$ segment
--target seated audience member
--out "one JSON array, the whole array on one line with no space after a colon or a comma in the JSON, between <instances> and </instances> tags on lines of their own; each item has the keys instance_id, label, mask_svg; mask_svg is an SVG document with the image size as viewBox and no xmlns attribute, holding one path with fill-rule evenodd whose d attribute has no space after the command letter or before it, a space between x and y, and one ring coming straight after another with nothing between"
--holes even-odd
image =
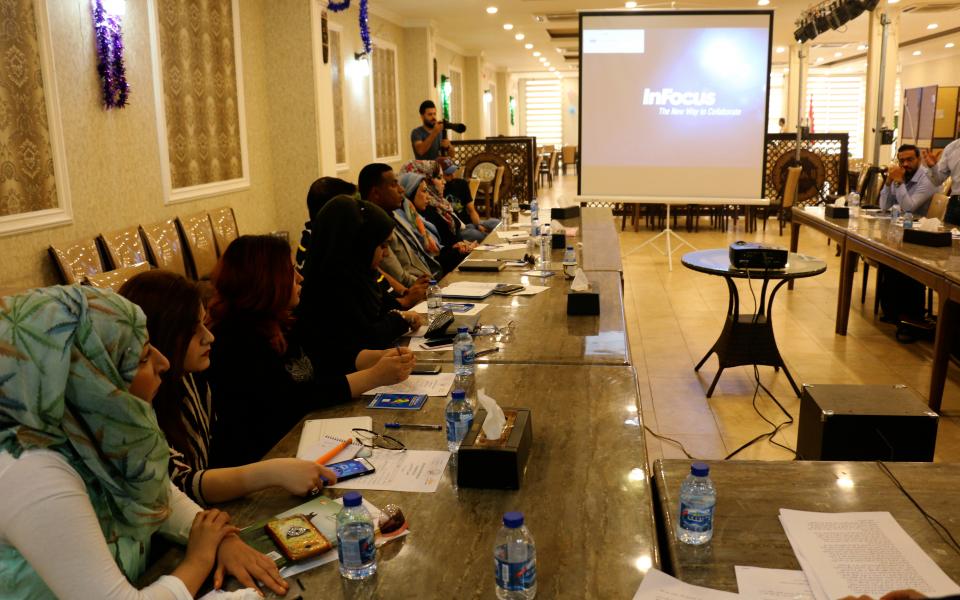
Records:
<instances>
[{"instance_id":1,"label":"seated audience member","mask_svg":"<svg viewBox=\"0 0 960 600\"><path fill-rule=\"evenodd\" d=\"M69 286L48 288L1 299L0 308L9 318L0 318L0 484L0 596L5 599L77 598L105 600L125 598L162 599L193 599L217 561L213 584L220 587L225 569L251 588L255 587L251 573L279 594L287 589L272 560L250 548L238 538L226 512L202 510L174 486L167 475L169 451L150 405L169 362L149 343L145 317L138 307L114 293L89 287ZM132 583L144 575L152 536L156 531L186 544L185 558L171 573L139 591Z\"/></svg>"},{"instance_id":2,"label":"seated audience member","mask_svg":"<svg viewBox=\"0 0 960 600\"><path fill-rule=\"evenodd\" d=\"M212 348L209 376L216 418L211 434L216 443L211 447L210 465L216 467L236 466L259 460L306 414L325 405L346 400L372 388L406 380L414 364L410 350L364 351L337 362L310 360L291 326L291 312L299 303L301 275L293 268L289 243L270 235L253 236L247 235L234 240L221 257L212 275L215 294L208 307L211 330L218 340ZM338 315L325 315L332 321L338 320ZM323 340L336 346L341 340Z\"/></svg>"},{"instance_id":3,"label":"seated audience member","mask_svg":"<svg viewBox=\"0 0 960 600\"><path fill-rule=\"evenodd\" d=\"M298 496L318 492L323 484L321 476L335 483L335 473L313 462L294 458L277 458L231 468L208 469L211 439L211 425L215 418L210 390L202 373L211 365L209 357L214 338L204 324L205 314L198 285L178 274L160 269L138 274L120 288L119 293L139 306L146 314L148 331L153 346L170 360L170 369L161 376L162 382L153 403L158 422L170 446L171 452L169 471L172 482L195 501L203 504L227 501L268 487L279 486Z\"/></svg>"},{"instance_id":4,"label":"seated audience member","mask_svg":"<svg viewBox=\"0 0 960 600\"><path fill-rule=\"evenodd\" d=\"M313 355L322 353L324 347L335 346L337 351L345 350L351 358L362 348L386 349L393 348L398 337L422 324L421 315L411 312L401 312L395 299L381 288L378 268L388 250L388 242L395 229L395 221L375 204L339 197L330 201L314 221L316 235L311 246L301 302L297 310L298 331Z\"/></svg>"},{"instance_id":5,"label":"seated audience member","mask_svg":"<svg viewBox=\"0 0 960 600\"><path fill-rule=\"evenodd\" d=\"M310 246L312 220L322 207L332 198L341 195L353 196L357 190L355 185L342 179L331 177L322 177L313 182L308 192L307 200L308 214L308 221L304 224L304 228L296 254L296 268L302 274L307 251Z\"/></svg>"},{"instance_id":6,"label":"seated audience member","mask_svg":"<svg viewBox=\"0 0 960 600\"><path fill-rule=\"evenodd\" d=\"M494 229L499 223L499 219L494 218L482 219L475 208L474 199L471 194L469 184L465 179L455 177L455 173L459 170L459 166L451 159L447 157L440 157L437 162L445 183L444 195L452 206L456 214L465 225L461 232L461 237L468 241L483 241L488 233Z\"/></svg>"},{"instance_id":7,"label":"seated audience member","mask_svg":"<svg viewBox=\"0 0 960 600\"><path fill-rule=\"evenodd\" d=\"M452 271L472 249L472 245L459 239L453 235L450 229L445 226L434 207L430 205L430 194L428 190L428 179L419 173L403 173L400 178L400 182L405 192L406 198L404 202L405 209L402 214L406 216L408 207L416 211L416 221L426 220L426 225L422 225L427 230L428 238L436 237L439 242L438 259L446 272ZM441 222L442 227L438 227L437 222ZM413 217L406 217L409 222Z\"/></svg>"},{"instance_id":8,"label":"seated audience member","mask_svg":"<svg viewBox=\"0 0 960 600\"><path fill-rule=\"evenodd\" d=\"M388 244L389 254L384 257L380 266L381 270L404 286L412 286L425 279L441 279L443 272L442 267L437 259L430 255L417 238L416 233L394 213L402 207L403 191L400 187L393 169L388 165L381 163L374 163L363 167L358 178L358 185L361 198L378 206L395 220L398 225Z\"/></svg>"},{"instance_id":9,"label":"seated audience member","mask_svg":"<svg viewBox=\"0 0 960 600\"><path fill-rule=\"evenodd\" d=\"M401 178L407 175L422 175L424 179L423 186L427 194L428 206L421 214L437 231L442 248L454 248L458 251L453 259L449 254L441 261L446 271L450 271L461 261L463 257L475 248L476 243L465 241L461 236L463 225L450 204L443 196L444 186L444 180L434 177L437 168L435 161L410 161L401 168Z\"/></svg>"}]
</instances>

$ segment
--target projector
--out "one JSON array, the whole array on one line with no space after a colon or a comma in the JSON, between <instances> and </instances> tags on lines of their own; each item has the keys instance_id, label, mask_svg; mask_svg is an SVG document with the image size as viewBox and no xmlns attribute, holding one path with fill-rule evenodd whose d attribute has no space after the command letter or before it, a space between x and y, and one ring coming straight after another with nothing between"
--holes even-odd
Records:
<instances>
[{"instance_id":1,"label":"projector","mask_svg":"<svg viewBox=\"0 0 960 600\"><path fill-rule=\"evenodd\" d=\"M737 241L730 245L729 254L731 265L737 269L781 269L786 268L788 253L786 249L769 246L759 243L754 243L742 241Z\"/></svg>"}]
</instances>

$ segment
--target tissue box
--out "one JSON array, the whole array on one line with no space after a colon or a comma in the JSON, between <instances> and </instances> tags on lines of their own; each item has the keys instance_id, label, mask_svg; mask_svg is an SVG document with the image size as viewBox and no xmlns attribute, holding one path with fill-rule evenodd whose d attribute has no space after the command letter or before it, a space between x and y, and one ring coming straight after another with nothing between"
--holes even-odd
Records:
<instances>
[{"instance_id":1,"label":"tissue box","mask_svg":"<svg viewBox=\"0 0 960 600\"><path fill-rule=\"evenodd\" d=\"M559 207L553 207L550 214L551 220L558 219L568 219L580 217L580 205L571 205L573 206Z\"/></svg>"},{"instance_id":2,"label":"tissue box","mask_svg":"<svg viewBox=\"0 0 960 600\"><path fill-rule=\"evenodd\" d=\"M506 423L500 440L490 440L482 433L482 425L486 416L486 411L479 408L470 430L458 449L457 484L461 487L497 489L519 489L523 478L532 442L532 423L530 409L503 407Z\"/></svg>"},{"instance_id":3,"label":"tissue box","mask_svg":"<svg viewBox=\"0 0 960 600\"><path fill-rule=\"evenodd\" d=\"M555 249L565 250L567 245L566 240L566 235L565 231L561 232L552 234L552 248Z\"/></svg>"},{"instance_id":4,"label":"tissue box","mask_svg":"<svg viewBox=\"0 0 960 600\"><path fill-rule=\"evenodd\" d=\"M588 291L580 291L580 292L569 290L567 294L567 315L600 315L600 308L599 293L595 291L592 283Z\"/></svg>"},{"instance_id":5,"label":"tissue box","mask_svg":"<svg viewBox=\"0 0 960 600\"><path fill-rule=\"evenodd\" d=\"M849 207L845 206L838 206L827 204L825 207L825 216L832 218L849 218Z\"/></svg>"},{"instance_id":6,"label":"tissue box","mask_svg":"<svg viewBox=\"0 0 960 600\"><path fill-rule=\"evenodd\" d=\"M913 228L905 228L903 231L903 242L936 247L947 247L952 245L952 237L950 231L939 231L935 232L929 231L925 231Z\"/></svg>"}]
</instances>

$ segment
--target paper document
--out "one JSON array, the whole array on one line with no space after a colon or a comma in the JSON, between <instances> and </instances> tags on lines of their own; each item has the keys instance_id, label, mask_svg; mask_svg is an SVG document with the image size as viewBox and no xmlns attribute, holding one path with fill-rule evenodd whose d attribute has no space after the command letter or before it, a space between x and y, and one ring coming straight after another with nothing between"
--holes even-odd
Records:
<instances>
[{"instance_id":1,"label":"paper document","mask_svg":"<svg viewBox=\"0 0 960 600\"><path fill-rule=\"evenodd\" d=\"M392 450L376 449L368 460L377 469L374 473L335 484L332 488L358 490L379 490L432 493L436 491L443 476L450 455L449 451L407 450L400 452Z\"/></svg>"},{"instance_id":2,"label":"paper document","mask_svg":"<svg viewBox=\"0 0 960 600\"><path fill-rule=\"evenodd\" d=\"M412 375L405 381L389 386L383 386L367 391L363 395L374 395L381 393L424 394L431 396L446 396L449 392L454 380L454 373L441 373L434 375Z\"/></svg>"},{"instance_id":3,"label":"paper document","mask_svg":"<svg viewBox=\"0 0 960 600\"><path fill-rule=\"evenodd\" d=\"M892 590L914 589L930 597L937 597L960 593L960 589L920 547L888 512L820 513L780 509L780 521L808 579L815 598L824 600L861 595L880 597Z\"/></svg>"},{"instance_id":4,"label":"paper document","mask_svg":"<svg viewBox=\"0 0 960 600\"><path fill-rule=\"evenodd\" d=\"M476 315L483 311L490 304L484 303L474 303L472 307L467 310L460 310L454 311L454 315L471 316ZM427 315L428 311L427 302L423 301L412 308L411 311ZM423 335L426 330L425 328L421 334L419 329L416 333Z\"/></svg>"},{"instance_id":5,"label":"paper document","mask_svg":"<svg viewBox=\"0 0 960 600\"><path fill-rule=\"evenodd\" d=\"M319 440L305 445L301 444L301 448L298 448L297 458L305 460L314 461L335 448L340 443L340 439L350 439L348 438L336 438L328 436L324 436ZM325 464L331 464L355 458L362 449L362 445L354 441L325 462ZM354 437L352 433L350 437Z\"/></svg>"},{"instance_id":6,"label":"paper document","mask_svg":"<svg viewBox=\"0 0 960 600\"><path fill-rule=\"evenodd\" d=\"M296 456L306 455L310 447L328 436L337 438L346 439L354 437L352 430L354 428L372 429L372 418L368 416L356 417L308 420L304 423Z\"/></svg>"},{"instance_id":7,"label":"paper document","mask_svg":"<svg viewBox=\"0 0 960 600\"><path fill-rule=\"evenodd\" d=\"M496 286L498 282L482 282L456 281L441 289L443 297L481 299L488 297Z\"/></svg>"},{"instance_id":8,"label":"paper document","mask_svg":"<svg viewBox=\"0 0 960 600\"><path fill-rule=\"evenodd\" d=\"M507 243L501 245L490 247L484 249L490 252L503 252L521 250L526 250L526 243Z\"/></svg>"},{"instance_id":9,"label":"paper document","mask_svg":"<svg viewBox=\"0 0 960 600\"><path fill-rule=\"evenodd\" d=\"M523 290L517 291L509 295L513 296L530 296L535 295L548 289L548 286L525 285Z\"/></svg>"},{"instance_id":10,"label":"paper document","mask_svg":"<svg viewBox=\"0 0 960 600\"><path fill-rule=\"evenodd\" d=\"M738 594L687 584L656 569L651 568L645 575L640 587L634 596L632 600L732 600L740 597Z\"/></svg>"},{"instance_id":11,"label":"paper document","mask_svg":"<svg viewBox=\"0 0 960 600\"><path fill-rule=\"evenodd\" d=\"M736 566L735 570L739 593L741 597L753 600L814 600L814 596L803 571L765 568L745 566Z\"/></svg>"}]
</instances>

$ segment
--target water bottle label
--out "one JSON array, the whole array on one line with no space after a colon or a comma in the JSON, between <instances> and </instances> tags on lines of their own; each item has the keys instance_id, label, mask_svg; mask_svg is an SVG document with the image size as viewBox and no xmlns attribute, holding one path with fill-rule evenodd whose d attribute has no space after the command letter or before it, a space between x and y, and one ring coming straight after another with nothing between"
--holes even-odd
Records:
<instances>
[{"instance_id":1,"label":"water bottle label","mask_svg":"<svg viewBox=\"0 0 960 600\"><path fill-rule=\"evenodd\" d=\"M475 361L475 350L472 348L461 350L460 364L465 366L469 365L473 365Z\"/></svg>"},{"instance_id":2,"label":"water bottle label","mask_svg":"<svg viewBox=\"0 0 960 600\"><path fill-rule=\"evenodd\" d=\"M495 557L496 580L498 588L510 591L523 591L532 588L536 581L536 563L535 559L519 562L510 563Z\"/></svg>"},{"instance_id":3,"label":"water bottle label","mask_svg":"<svg viewBox=\"0 0 960 600\"><path fill-rule=\"evenodd\" d=\"M460 442L464 439L472 424L473 419L472 415L465 419L451 418L446 418L447 428L447 442Z\"/></svg>"},{"instance_id":4,"label":"water bottle label","mask_svg":"<svg viewBox=\"0 0 960 600\"><path fill-rule=\"evenodd\" d=\"M338 539L338 555L340 563L346 567L351 568L359 568L369 564L374 561L376 548L374 535L359 539L358 541Z\"/></svg>"},{"instance_id":5,"label":"water bottle label","mask_svg":"<svg viewBox=\"0 0 960 600\"><path fill-rule=\"evenodd\" d=\"M680 527L685 530L700 533L707 532L712 529L714 506L706 508L696 508L681 502L680 507Z\"/></svg>"}]
</instances>

